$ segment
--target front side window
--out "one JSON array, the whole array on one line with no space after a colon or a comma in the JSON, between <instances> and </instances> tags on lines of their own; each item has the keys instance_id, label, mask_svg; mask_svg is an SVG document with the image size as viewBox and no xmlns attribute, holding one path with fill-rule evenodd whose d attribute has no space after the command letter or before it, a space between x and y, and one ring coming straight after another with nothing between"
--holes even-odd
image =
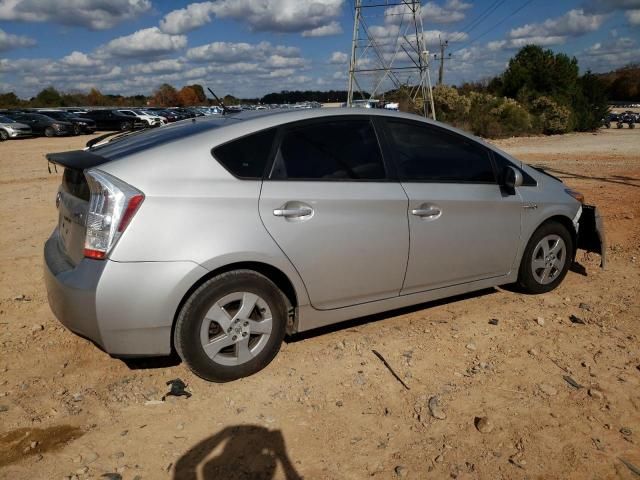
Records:
<instances>
[{"instance_id":1,"label":"front side window","mask_svg":"<svg viewBox=\"0 0 640 480\"><path fill-rule=\"evenodd\" d=\"M485 148L466 138L435 127L410 122L387 120L387 128L400 180L411 181L461 183L495 183L495 178L489 154Z\"/></svg>"},{"instance_id":2,"label":"front side window","mask_svg":"<svg viewBox=\"0 0 640 480\"><path fill-rule=\"evenodd\" d=\"M386 178L385 170L376 135L370 120L365 118L361 119L332 120L321 122L315 122L288 129L284 134L278 150L270 176L271 179L314 180L382 180Z\"/></svg>"}]
</instances>

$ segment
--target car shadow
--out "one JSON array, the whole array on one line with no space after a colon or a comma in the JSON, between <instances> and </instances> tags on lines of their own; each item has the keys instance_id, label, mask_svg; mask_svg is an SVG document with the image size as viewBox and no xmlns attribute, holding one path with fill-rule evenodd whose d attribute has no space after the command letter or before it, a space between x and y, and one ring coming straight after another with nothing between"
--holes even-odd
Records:
<instances>
[{"instance_id":1,"label":"car shadow","mask_svg":"<svg viewBox=\"0 0 640 480\"><path fill-rule=\"evenodd\" d=\"M442 299L392 310L341 322L323 327L304 332L286 336L285 343L294 343L313 338L329 333L351 329L367 324L391 318L397 316L413 313L418 311L467 299L475 298L493 294L499 291L495 288L489 288L472 292ZM174 351L170 356L148 357L118 357L130 370L162 369L179 365L182 361ZM503 289L509 290L508 286L504 286Z\"/></svg>"},{"instance_id":2,"label":"car shadow","mask_svg":"<svg viewBox=\"0 0 640 480\"><path fill-rule=\"evenodd\" d=\"M268 480L274 479L279 465L284 474L284 478L288 480L302 480L288 456L283 435L280 430L272 430L256 425L238 425L227 427L196 444L180 457L175 464L173 480L223 479L245 479Z\"/></svg>"},{"instance_id":3,"label":"car shadow","mask_svg":"<svg viewBox=\"0 0 640 480\"><path fill-rule=\"evenodd\" d=\"M457 302L462 300L475 298L493 294L499 291L495 288L489 288L433 301L401 308L341 322L300 333L288 336L284 339L288 343L293 343L330 333L353 328L398 316L412 313L426 309Z\"/></svg>"},{"instance_id":4,"label":"car shadow","mask_svg":"<svg viewBox=\"0 0 640 480\"><path fill-rule=\"evenodd\" d=\"M545 165L540 165L544 170L555 175L559 175L562 178L574 179L591 180L602 182L611 183L640 188L640 179L632 177L616 175L612 175L611 177L593 176L589 176L571 172L564 171L556 168Z\"/></svg>"}]
</instances>

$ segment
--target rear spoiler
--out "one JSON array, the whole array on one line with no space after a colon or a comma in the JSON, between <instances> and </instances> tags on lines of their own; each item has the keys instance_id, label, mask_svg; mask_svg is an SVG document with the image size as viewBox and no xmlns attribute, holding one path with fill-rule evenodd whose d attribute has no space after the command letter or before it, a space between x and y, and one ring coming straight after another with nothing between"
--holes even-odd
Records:
<instances>
[{"instance_id":1,"label":"rear spoiler","mask_svg":"<svg viewBox=\"0 0 640 480\"><path fill-rule=\"evenodd\" d=\"M109 161L109 159L84 150L74 150L65 152L45 154L49 163L71 169L80 170L96 167Z\"/></svg>"}]
</instances>

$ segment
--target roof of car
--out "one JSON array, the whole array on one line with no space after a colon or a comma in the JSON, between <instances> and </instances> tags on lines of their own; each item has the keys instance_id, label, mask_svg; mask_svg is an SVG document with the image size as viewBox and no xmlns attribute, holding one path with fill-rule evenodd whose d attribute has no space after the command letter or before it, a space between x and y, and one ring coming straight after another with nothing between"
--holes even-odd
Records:
<instances>
[{"instance_id":1,"label":"roof of car","mask_svg":"<svg viewBox=\"0 0 640 480\"><path fill-rule=\"evenodd\" d=\"M136 132L102 145L97 144L91 150L113 159L118 158L144 150L175 142L189 141L189 147L203 146L207 149L233 139L259 131L289 123L320 118L358 116L377 116L411 120L436 124L442 128L455 131L464 136L471 137L468 133L455 129L450 126L413 114L379 109L351 108L316 108L314 109L288 109L244 111L222 115L199 117L180 121L155 129ZM210 133L214 129L217 133L214 140ZM475 140L484 143L480 138Z\"/></svg>"}]
</instances>

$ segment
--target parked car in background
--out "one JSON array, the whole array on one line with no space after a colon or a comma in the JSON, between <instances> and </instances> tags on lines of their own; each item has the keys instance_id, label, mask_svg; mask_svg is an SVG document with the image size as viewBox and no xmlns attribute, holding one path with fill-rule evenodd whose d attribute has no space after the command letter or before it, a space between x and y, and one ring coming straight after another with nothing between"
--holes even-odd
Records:
<instances>
[{"instance_id":1,"label":"parked car in background","mask_svg":"<svg viewBox=\"0 0 640 480\"><path fill-rule=\"evenodd\" d=\"M157 127L163 124L162 120L159 116L146 113L140 110L134 109L120 109L117 111L125 115L137 118L146 123L146 126L151 127Z\"/></svg>"},{"instance_id":2,"label":"parked car in background","mask_svg":"<svg viewBox=\"0 0 640 480\"><path fill-rule=\"evenodd\" d=\"M124 131L145 128L148 124L136 117L122 114L118 110L106 109L102 109L98 110L93 110L80 115L95 121L97 130L109 130Z\"/></svg>"},{"instance_id":3,"label":"parked car in background","mask_svg":"<svg viewBox=\"0 0 640 480\"><path fill-rule=\"evenodd\" d=\"M82 133L87 134L95 132L96 128L96 123L94 120L81 116L81 115L59 110L39 110L39 113L43 114L55 119L69 122L73 124L73 132L76 136Z\"/></svg>"},{"instance_id":4,"label":"parked car in background","mask_svg":"<svg viewBox=\"0 0 640 480\"><path fill-rule=\"evenodd\" d=\"M59 225L44 246L46 282L51 309L65 326L97 343L114 356L168 355L173 347L194 372L207 380L226 381L256 373L276 356L284 336L358 317L514 282L524 291L535 294L551 291L561 283L580 248L605 255L602 225L595 207L583 204L584 197L545 172L528 166L490 144L448 126L418 116L379 109L302 109L283 112L246 112L203 119L126 135L83 150L46 155L48 160L65 168L58 195Z\"/></svg>"},{"instance_id":5,"label":"parked car in background","mask_svg":"<svg viewBox=\"0 0 640 480\"><path fill-rule=\"evenodd\" d=\"M27 112L10 112L5 115L19 122L30 126L33 134L39 135L43 135L48 137L59 136L73 135L74 131L73 124L65 120L58 120L42 114Z\"/></svg>"},{"instance_id":6,"label":"parked car in background","mask_svg":"<svg viewBox=\"0 0 640 480\"><path fill-rule=\"evenodd\" d=\"M30 126L26 124L20 123L7 116L0 115L0 141L4 141L9 139L16 138L29 137L33 135L32 130Z\"/></svg>"},{"instance_id":7,"label":"parked car in background","mask_svg":"<svg viewBox=\"0 0 640 480\"><path fill-rule=\"evenodd\" d=\"M176 121L180 120L180 118L177 114L173 112L168 110L158 109L150 109L149 112L151 113L159 116L167 121L167 123L172 123Z\"/></svg>"}]
</instances>

